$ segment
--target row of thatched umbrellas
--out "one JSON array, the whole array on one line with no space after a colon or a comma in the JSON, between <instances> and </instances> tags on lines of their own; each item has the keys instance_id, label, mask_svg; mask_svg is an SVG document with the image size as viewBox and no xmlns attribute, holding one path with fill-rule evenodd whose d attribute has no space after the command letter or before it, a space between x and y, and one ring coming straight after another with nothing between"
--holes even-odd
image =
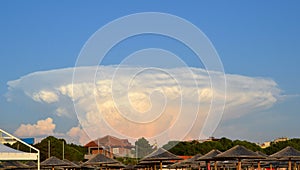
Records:
<instances>
[{"instance_id":1,"label":"row of thatched umbrellas","mask_svg":"<svg viewBox=\"0 0 300 170\"><path fill-rule=\"evenodd\" d=\"M49 158L42 162L41 161L41 166L45 168L50 168L53 170L54 170L55 167L59 167L71 169L75 169L84 167L85 168L92 168L90 169L98 168L102 169L102 167L117 168L123 168L125 167L123 164L116 160L108 157L102 154L96 154L98 155L94 155L92 158L85 162L80 165L78 165L70 161L66 160L61 160L53 156Z\"/></svg>"},{"instance_id":2,"label":"row of thatched umbrellas","mask_svg":"<svg viewBox=\"0 0 300 170\"><path fill-rule=\"evenodd\" d=\"M217 150L212 150L203 156L197 155L188 160L182 161L175 164L170 167L174 167L172 168L185 167L189 162L189 166L194 165L198 165L199 170L201 166L201 161L205 161L207 170L210 170L211 166L210 164L213 160L214 164L214 169L216 170L218 166L218 162L221 162L223 167L228 166L234 167L235 165L237 170L242 170L242 159L245 164L250 164L253 170L253 163L257 163L258 170L262 169L261 168L261 161L268 162L270 169L272 169L272 163L277 162L284 161L288 161L288 170L292 170L292 161L300 161L300 152L297 150L289 146L285 148L278 152L268 156L260 152L254 152L242 146L238 145L224 152L223 153Z\"/></svg>"},{"instance_id":3,"label":"row of thatched umbrellas","mask_svg":"<svg viewBox=\"0 0 300 170\"><path fill-rule=\"evenodd\" d=\"M41 162L41 167L44 169L50 169L54 170L56 166L57 167L67 169L81 169L82 167L86 168L93 169L98 166L101 170L103 168L101 167L118 168L124 168L125 166L121 163L114 159L112 159L101 154L97 154L87 161L79 165L68 160L67 159L61 160L54 156L51 157ZM34 169L38 168L36 163L32 161L28 162L25 164L18 161L6 161L0 163L0 169Z\"/></svg>"},{"instance_id":4,"label":"row of thatched umbrellas","mask_svg":"<svg viewBox=\"0 0 300 170\"><path fill-rule=\"evenodd\" d=\"M29 169L37 166L35 162L34 161L30 161L25 164L19 161L2 161L4 162L0 162L0 169L12 169L21 168L25 168Z\"/></svg>"},{"instance_id":5,"label":"row of thatched umbrellas","mask_svg":"<svg viewBox=\"0 0 300 170\"><path fill-rule=\"evenodd\" d=\"M144 158L140 160L137 166L130 168L132 169L152 167L156 170L156 167L158 164L161 170L163 165L170 164L169 168L189 167L197 165L199 169L204 166L206 166L207 170L211 170L211 162L213 162L214 170L217 170L218 166L232 166L230 167L236 166L236 170L242 170L242 160L244 164L251 165L252 169L254 169L252 164L257 163L258 170L262 169L261 168L261 162L263 161L266 162L267 160L271 170L273 161L288 161L288 170L292 170L292 161L300 161L300 151L297 150L289 146L276 153L269 156L259 152L254 152L242 146L238 145L224 152L223 153L217 150L212 150L204 155L198 154L191 158L186 160L183 160L179 157L162 148L159 148ZM91 168L100 168L100 170L104 167L117 169L118 168L126 168L123 164L116 160L105 156L101 154L97 154L87 161L81 164L80 166L74 163L67 160L61 160L53 156L40 163L42 168L49 168L54 169L54 167L59 167L71 169L82 168L80 167ZM32 163L31 167L37 166ZM10 165L13 166L20 166L18 165ZM180 161L176 163L173 161ZM29 165L26 166L30 167Z\"/></svg>"}]
</instances>

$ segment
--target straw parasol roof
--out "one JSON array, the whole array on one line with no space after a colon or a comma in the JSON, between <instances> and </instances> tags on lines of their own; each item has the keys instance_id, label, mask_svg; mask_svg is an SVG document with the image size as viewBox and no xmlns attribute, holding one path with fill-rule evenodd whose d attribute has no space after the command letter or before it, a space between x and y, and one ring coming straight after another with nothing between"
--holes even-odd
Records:
<instances>
[{"instance_id":1,"label":"straw parasol roof","mask_svg":"<svg viewBox=\"0 0 300 170\"><path fill-rule=\"evenodd\" d=\"M292 164L291 160L293 159L294 160L300 160L300 151L297 150L290 146L287 147L269 156L269 158L277 158L284 161L284 160L288 160L288 170L291 170L292 168Z\"/></svg>"},{"instance_id":2,"label":"straw parasol roof","mask_svg":"<svg viewBox=\"0 0 300 170\"><path fill-rule=\"evenodd\" d=\"M181 160L183 159L177 156L178 155L173 154L170 152L162 148L159 148L157 149L148 155L139 162L148 162L154 164L154 169L156 169L156 164L158 161L160 165L160 169L162 169L162 164L170 162L170 160Z\"/></svg>"},{"instance_id":3,"label":"straw parasol roof","mask_svg":"<svg viewBox=\"0 0 300 170\"><path fill-rule=\"evenodd\" d=\"M180 162L192 163L196 163L196 162L199 158L203 156L201 153L195 155L191 158L187 159L183 161Z\"/></svg>"},{"instance_id":4,"label":"straw parasol roof","mask_svg":"<svg viewBox=\"0 0 300 170\"><path fill-rule=\"evenodd\" d=\"M33 161L30 161L26 162L26 166L27 165L31 167L37 167L37 163Z\"/></svg>"},{"instance_id":5,"label":"straw parasol roof","mask_svg":"<svg viewBox=\"0 0 300 170\"><path fill-rule=\"evenodd\" d=\"M47 167L48 165L48 167L51 166L64 166L68 164L64 161L62 160L61 160L54 156L51 156L51 157L47 159L42 162L41 161L41 166Z\"/></svg>"},{"instance_id":6,"label":"straw parasol roof","mask_svg":"<svg viewBox=\"0 0 300 170\"><path fill-rule=\"evenodd\" d=\"M268 155L260 151L258 151L254 152L264 157L268 157Z\"/></svg>"},{"instance_id":7,"label":"straw parasol roof","mask_svg":"<svg viewBox=\"0 0 300 170\"><path fill-rule=\"evenodd\" d=\"M236 146L222 153L217 155L215 158L217 159L234 160L238 160L238 162L237 169L240 170L242 169L241 160L244 159L264 159L265 157L246 148L244 146L236 145ZM258 169L260 170L260 161L258 161Z\"/></svg>"},{"instance_id":8,"label":"straw parasol roof","mask_svg":"<svg viewBox=\"0 0 300 170\"><path fill-rule=\"evenodd\" d=\"M108 169L109 168L114 168L112 169L119 168L125 168L126 166L120 162L117 163L107 164Z\"/></svg>"},{"instance_id":9,"label":"straw parasol roof","mask_svg":"<svg viewBox=\"0 0 300 170\"><path fill-rule=\"evenodd\" d=\"M65 159L62 161L66 162L66 165L63 167L72 168L80 168L80 166L75 163L70 161L70 160Z\"/></svg>"},{"instance_id":10,"label":"straw parasol roof","mask_svg":"<svg viewBox=\"0 0 300 170\"><path fill-rule=\"evenodd\" d=\"M47 159L42 162L41 161L41 166L44 167L51 167L52 170L54 170L54 167L57 166L64 166L68 164L64 161L62 160L61 160L54 156L51 156L51 157Z\"/></svg>"},{"instance_id":11,"label":"straw parasol roof","mask_svg":"<svg viewBox=\"0 0 300 170\"><path fill-rule=\"evenodd\" d=\"M211 160L215 160L215 158L217 155L223 153L219 151L220 150L214 149L204 155L197 159L199 161L204 161L206 162L206 166L208 170L210 170L210 166L211 166L210 162ZM216 165L217 165L215 161L215 167L216 169Z\"/></svg>"},{"instance_id":12,"label":"straw parasol roof","mask_svg":"<svg viewBox=\"0 0 300 170\"><path fill-rule=\"evenodd\" d=\"M214 159L217 155L222 153L222 152L216 149L214 149L212 150L206 154L197 159L199 161L203 161L214 160Z\"/></svg>"},{"instance_id":13,"label":"straw parasol roof","mask_svg":"<svg viewBox=\"0 0 300 170\"><path fill-rule=\"evenodd\" d=\"M37 169L37 163L34 161L29 161L25 163L28 167L28 169Z\"/></svg>"},{"instance_id":14,"label":"straw parasol roof","mask_svg":"<svg viewBox=\"0 0 300 170\"><path fill-rule=\"evenodd\" d=\"M126 167L122 169L126 170L135 170L135 165L130 165L132 164L125 166Z\"/></svg>"},{"instance_id":15,"label":"straw parasol roof","mask_svg":"<svg viewBox=\"0 0 300 170\"><path fill-rule=\"evenodd\" d=\"M140 161L158 161L175 160L181 160L183 159L174 154L162 148L159 148L153 152L145 157Z\"/></svg>"},{"instance_id":16,"label":"straw parasol roof","mask_svg":"<svg viewBox=\"0 0 300 170\"><path fill-rule=\"evenodd\" d=\"M15 169L19 168L20 169L25 168L29 168L29 166L18 161L5 161L0 164L5 168L3 169Z\"/></svg>"},{"instance_id":17,"label":"straw parasol roof","mask_svg":"<svg viewBox=\"0 0 300 170\"><path fill-rule=\"evenodd\" d=\"M171 168L181 168L192 167L196 168L200 166L200 162L196 160L198 160L202 155L203 157L203 155L199 153L199 154L196 155L191 158L185 160L179 161L181 162L173 163L175 164L168 166Z\"/></svg>"},{"instance_id":18,"label":"straw parasol roof","mask_svg":"<svg viewBox=\"0 0 300 170\"><path fill-rule=\"evenodd\" d=\"M117 160L110 158L102 154L97 154L90 159L83 164L86 165L100 165L107 164L120 163Z\"/></svg>"},{"instance_id":19,"label":"straw parasol roof","mask_svg":"<svg viewBox=\"0 0 300 170\"><path fill-rule=\"evenodd\" d=\"M297 150L290 146L287 147L269 156L271 158L289 158L287 159L294 158L299 158L300 160L300 151Z\"/></svg>"},{"instance_id":20,"label":"straw parasol roof","mask_svg":"<svg viewBox=\"0 0 300 170\"><path fill-rule=\"evenodd\" d=\"M244 146L236 145L236 146L222 153L217 155L215 158L221 158L229 160L230 159L261 159L265 158L265 157L246 148Z\"/></svg>"},{"instance_id":21,"label":"straw parasol roof","mask_svg":"<svg viewBox=\"0 0 300 170\"><path fill-rule=\"evenodd\" d=\"M161 162L158 160L152 161L142 160L137 164L140 165L149 165L158 164ZM163 162L165 163L163 164L172 164L175 163L170 160L168 160Z\"/></svg>"}]
</instances>

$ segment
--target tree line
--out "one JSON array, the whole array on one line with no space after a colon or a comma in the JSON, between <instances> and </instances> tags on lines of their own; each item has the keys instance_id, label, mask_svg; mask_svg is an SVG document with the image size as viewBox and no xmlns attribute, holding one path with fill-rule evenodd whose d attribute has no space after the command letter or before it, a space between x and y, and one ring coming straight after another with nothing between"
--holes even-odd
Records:
<instances>
[{"instance_id":1,"label":"tree line","mask_svg":"<svg viewBox=\"0 0 300 170\"><path fill-rule=\"evenodd\" d=\"M170 141L162 147L168 150L172 153L176 155L185 155L192 156L200 153L205 154L213 149L217 149L223 152L237 145L241 145L253 151L260 151L269 155L274 153L286 147L287 146L291 146L300 151L300 139L291 139L286 141L278 142L272 142L270 146L263 149L255 143L243 140L232 140L224 137L214 141L199 142L195 140L193 141ZM52 136L49 136L33 146L40 150L40 156L42 161L48 158L49 151L48 147L50 142L50 156L55 156L62 160L63 156L63 146L64 148L64 158L73 161L84 161L84 155L87 154L87 150L84 146L73 144L67 144L64 139L58 139ZM134 154L139 158L142 158L147 155L151 153L157 146L150 144L146 138L142 137L135 142L135 150L133 150ZM22 144L17 142L11 146L16 149L28 152L30 152L29 148ZM124 161L123 163L127 164L132 161L128 158L119 158L119 160Z\"/></svg>"},{"instance_id":2,"label":"tree line","mask_svg":"<svg viewBox=\"0 0 300 170\"><path fill-rule=\"evenodd\" d=\"M259 151L268 155L270 155L279 151L283 149L288 146L291 146L300 151L300 139L296 138L285 141L277 142L271 142L270 146L264 149L255 143L243 140L244 141L238 140L231 140L224 137L220 139L215 141L209 141L201 143L197 141L191 141L187 142L183 141L171 141L167 144L162 147L167 148L165 149L170 148L169 151L177 155L195 155L199 153L203 154L207 153L213 149L217 149L223 152L237 145L241 145L253 151ZM176 145L174 146L174 142ZM169 147L171 146L175 147Z\"/></svg>"}]
</instances>

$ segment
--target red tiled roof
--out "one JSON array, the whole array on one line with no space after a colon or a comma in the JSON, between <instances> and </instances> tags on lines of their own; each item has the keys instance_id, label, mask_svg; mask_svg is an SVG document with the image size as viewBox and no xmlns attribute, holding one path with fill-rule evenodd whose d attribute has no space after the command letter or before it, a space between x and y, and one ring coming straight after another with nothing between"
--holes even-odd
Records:
<instances>
[{"instance_id":1,"label":"red tiled roof","mask_svg":"<svg viewBox=\"0 0 300 170\"><path fill-rule=\"evenodd\" d=\"M135 146L132 146L130 142L129 143L128 139L119 139L119 138L107 135L107 136L100 138L97 139L93 141L91 141L84 146L87 147L98 147L98 142L101 148L101 146L120 147L128 148L132 148Z\"/></svg>"}]
</instances>

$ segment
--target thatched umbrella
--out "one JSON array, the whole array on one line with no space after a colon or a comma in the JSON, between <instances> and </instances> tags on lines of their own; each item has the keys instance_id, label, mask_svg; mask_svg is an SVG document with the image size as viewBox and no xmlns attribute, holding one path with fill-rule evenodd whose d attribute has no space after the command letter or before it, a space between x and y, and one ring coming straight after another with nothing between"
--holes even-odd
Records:
<instances>
[{"instance_id":1,"label":"thatched umbrella","mask_svg":"<svg viewBox=\"0 0 300 170\"><path fill-rule=\"evenodd\" d=\"M29 161L25 163L28 167L29 165L29 169L37 169L37 163L34 161Z\"/></svg>"},{"instance_id":2,"label":"thatched umbrella","mask_svg":"<svg viewBox=\"0 0 300 170\"><path fill-rule=\"evenodd\" d=\"M267 161L267 159L264 159L268 157L268 155L260 151L259 151L254 152L263 157L263 159L259 158L260 159L248 159L248 160L246 159L243 163L244 166L245 164L249 167L250 166L252 170L254 170L254 163L258 162L257 163L258 169L261 169L261 165L262 167L261 163L265 163L263 164L265 168L266 166L266 164L270 163L265 161ZM270 168L272 169L272 164L270 164ZM265 162L260 162L263 160Z\"/></svg>"},{"instance_id":3,"label":"thatched umbrella","mask_svg":"<svg viewBox=\"0 0 300 170\"><path fill-rule=\"evenodd\" d=\"M110 169L119 169L127 167L126 166L120 162L119 163L107 164L106 167Z\"/></svg>"},{"instance_id":4,"label":"thatched umbrella","mask_svg":"<svg viewBox=\"0 0 300 170\"><path fill-rule=\"evenodd\" d=\"M162 166L163 162L169 162L171 160L181 160L183 159L177 156L178 155L173 154L166 150L162 148L159 148L155 150L155 151L148 155L140 161L143 162L141 161L146 161L153 162L155 166L155 162L159 160L160 168L162 170ZM153 167L156 169L156 166Z\"/></svg>"},{"instance_id":5,"label":"thatched umbrella","mask_svg":"<svg viewBox=\"0 0 300 170\"><path fill-rule=\"evenodd\" d=\"M185 167L192 167L193 165L197 165L198 169L200 169L200 162L197 162L198 159L202 156L203 156L203 155L199 153L199 154L194 155L192 158L187 159L180 162L182 164L187 166Z\"/></svg>"},{"instance_id":6,"label":"thatched umbrella","mask_svg":"<svg viewBox=\"0 0 300 170\"><path fill-rule=\"evenodd\" d=\"M218 159L235 160L237 159L238 160L238 164L237 169L240 170L241 170L241 160L244 159L264 159L265 157L258 154L248 149L243 146L238 145L222 153L217 155L215 158ZM260 163L258 163L258 169L260 170Z\"/></svg>"},{"instance_id":7,"label":"thatched umbrella","mask_svg":"<svg viewBox=\"0 0 300 170\"><path fill-rule=\"evenodd\" d=\"M115 164L120 163L120 162L114 159L108 157L102 154L97 154L90 159L84 163L83 164L84 166L87 165L100 167L100 170L103 168L101 167L105 165L106 167L109 164Z\"/></svg>"},{"instance_id":8,"label":"thatched umbrella","mask_svg":"<svg viewBox=\"0 0 300 170\"><path fill-rule=\"evenodd\" d=\"M67 165L63 166L63 168L73 169L80 168L80 166L75 163L70 161L66 159L62 160L65 162L66 162Z\"/></svg>"},{"instance_id":9,"label":"thatched umbrella","mask_svg":"<svg viewBox=\"0 0 300 170\"><path fill-rule=\"evenodd\" d=\"M254 152L264 157L268 157L268 155L260 151L258 151Z\"/></svg>"},{"instance_id":10,"label":"thatched umbrella","mask_svg":"<svg viewBox=\"0 0 300 170\"><path fill-rule=\"evenodd\" d=\"M205 161L206 163L207 169L210 170L210 161L215 160L215 158L218 154L222 153L222 152L216 149L214 149L212 150L206 154L197 159L199 161ZM215 170L217 165L215 162Z\"/></svg>"},{"instance_id":11,"label":"thatched umbrella","mask_svg":"<svg viewBox=\"0 0 300 170\"><path fill-rule=\"evenodd\" d=\"M269 158L277 158L283 160L288 160L288 170L291 170L292 168L292 159L300 160L300 151L297 150L290 146L287 147L269 156Z\"/></svg>"},{"instance_id":12,"label":"thatched umbrella","mask_svg":"<svg viewBox=\"0 0 300 170\"><path fill-rule=\"evenodd\" d=\"M149 161L145 160L141 160L137 165L138 167L136 168L148 168L153 167L155 170L157 167L158 164L160 166L161 162L162 161L158 160L153 161L155 160ZM174 164L174 162L170 160L166 160L162 162L164 165L168 165L171 166L169 165Z\"/></svg>"},{"instance_id":13,"label":"thatched umbrella","mask_svg":"<svg viewBox=\"0 0 300 170\"><path fill-rule=\"evenodd\" d=\"M127 170L135 170L135 168L136 170L135 165L128 165L124 168L122 169Z\"/></svg>"},{"instance_id":14,"label":"thatched umbrella","mask_svg":"<svg viewBox=\"0 0 300 170\"><path fill-rule=\"evenodd\" d=\"M68 164L64 161L62 160L61 160L54 156L51 157L47 159L42 162L41 161L41 166L44 167L51 167L52 170L54 170L54 167L60 166L64 166Z\"/></svg>"},{"instance_id":15,"label":"thatched umbrella","mask_svg":"<svg viewBox=\"0 0 300 170\"><path fill-rule=\"evenodd\" d=\"M29 168L29 166L18 161L5 161L0 164L5 168L2 169L20 169Z\"/></svg>"}]
</instances>

